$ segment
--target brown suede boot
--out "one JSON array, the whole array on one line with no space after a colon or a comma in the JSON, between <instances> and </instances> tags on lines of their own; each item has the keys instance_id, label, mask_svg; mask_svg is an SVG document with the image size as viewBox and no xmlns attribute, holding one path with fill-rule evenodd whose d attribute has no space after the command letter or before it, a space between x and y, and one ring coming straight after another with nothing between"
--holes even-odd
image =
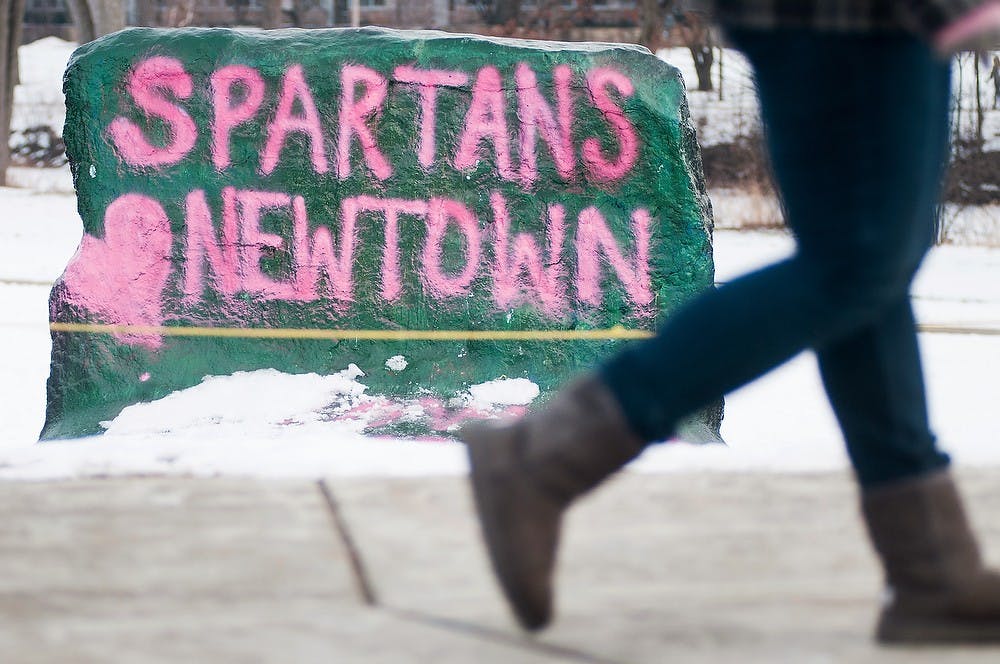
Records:
<instances>
[{"instance_id":1,"label":"brown suede boot","mask_svg":"<svg viewBox=\"0 0 1000 664\"><path fill-rule=\"evenodd\" d=\"M514 422L475 422L463 428L460 435L468 447L472 490L486 546L497 578L520 624L527 630L541 630L552 618L552 580L563 511L573 499L590 489L637 456L645 446L630 429L615 398L599 380L589 377L578 380L563 390L542 409Z\"/></svg>"},{"instance_id":2,"label":"brown suede boot","mask_svg":"<svg viewBox=\"0 0 1000 664\"><path fill-rule=\"evenodd\" d=\"M954 482L948 470L863 492L862 509L872 541L882 560L891 596L881 613L876 635L882 643L983 643L1000 642L1000 575L984 567Z\"/></svg>"}]
</instances>

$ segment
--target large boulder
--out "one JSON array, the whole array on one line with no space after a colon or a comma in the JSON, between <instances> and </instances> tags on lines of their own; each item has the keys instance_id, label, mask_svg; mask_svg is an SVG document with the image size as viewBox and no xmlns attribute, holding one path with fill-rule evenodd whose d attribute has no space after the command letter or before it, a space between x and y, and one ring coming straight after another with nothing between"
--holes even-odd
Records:
<instances>
[{"instance_id":1,"label":"large boulder","mask_svg":"<svg viewBox=\"0 0 1000 664\"><path fill-rule=\"evenodd\" d=\"M658 319L713 282L710 210L680 74L638 46L521 41L382 29L249 32L218 29L129 29L85 45L74 54L65 77L67 115L64 133L85 232L80 249L51 293L53 351L44 439L94 434L126 406L195 385L205 376L271 367L288 372L336 373L355 363L371 392L402 398L423 395L444 403L470 385L499 377L530 379L547 392L632 338L648 336ZM718 435L717 416L701 415L699 428L710 438Z\"/></svg>"}]
</instances>

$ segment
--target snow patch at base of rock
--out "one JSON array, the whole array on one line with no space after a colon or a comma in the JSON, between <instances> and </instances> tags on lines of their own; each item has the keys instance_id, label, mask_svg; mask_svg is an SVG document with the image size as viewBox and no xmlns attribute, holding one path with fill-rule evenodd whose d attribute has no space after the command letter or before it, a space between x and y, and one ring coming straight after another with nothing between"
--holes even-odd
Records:
<instances>
[{"instance_id":1,"label":"snow patch at base of rock","mask_svg":"<svg viewBox=\"0 0 1000 664\"><path fill-rule=\"evenodd\" d=\"M523 378L507 379L501 378L470 386L469 391L473 402L482 405L515 405L522 406L530 404L541 393L538 385L531 381Z\"/></svg>"}]
</instances>

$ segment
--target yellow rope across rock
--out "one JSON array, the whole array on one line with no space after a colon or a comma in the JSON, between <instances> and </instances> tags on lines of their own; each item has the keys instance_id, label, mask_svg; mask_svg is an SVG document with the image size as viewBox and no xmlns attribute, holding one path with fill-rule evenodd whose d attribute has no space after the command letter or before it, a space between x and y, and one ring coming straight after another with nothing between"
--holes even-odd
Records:
<instances>
[{"instance_id":1,"label":"yellow rope across rock","mask_svg":"<svg viewBox=\"0 0 1000 664\"><path fill-rule=\"evenodd\" d=\"M653 336L653 332L646 330L628 329L620 326L604 329L578 330L397 330L347 329L244 328L179 326L147 326L52 322L50 326L50 331L71 333L222 338L317 340L440 341L549 341L645 339Z\"/></svg>"}]
</instances>

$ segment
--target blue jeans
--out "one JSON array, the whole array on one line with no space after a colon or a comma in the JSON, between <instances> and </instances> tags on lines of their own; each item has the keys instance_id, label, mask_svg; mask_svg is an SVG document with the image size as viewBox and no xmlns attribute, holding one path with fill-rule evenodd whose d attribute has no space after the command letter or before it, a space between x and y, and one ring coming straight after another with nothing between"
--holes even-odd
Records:
<instances>
[{"instance_id":1,"label":"blue jeans","mask_svg":"<svg viewBox=\"0 0 1000 664\"><path fill-rule=\"evenodd\" d=\"M929 430L921 366L909 293L912 278L931 243L943 166L947 157L950 69L921 42L904 34L835 34L804 30L740 31L730 35L755 68L771 162L798 249L793 256L700 296L665 321L655 338L631 346L600 368L601 376L620 402L635 431L649 441L667 439L682 418L810 348L816 350L826 392L837 415L860 483L867 487L930 472L949 464Z\"/></svg>"}]
</instances>

